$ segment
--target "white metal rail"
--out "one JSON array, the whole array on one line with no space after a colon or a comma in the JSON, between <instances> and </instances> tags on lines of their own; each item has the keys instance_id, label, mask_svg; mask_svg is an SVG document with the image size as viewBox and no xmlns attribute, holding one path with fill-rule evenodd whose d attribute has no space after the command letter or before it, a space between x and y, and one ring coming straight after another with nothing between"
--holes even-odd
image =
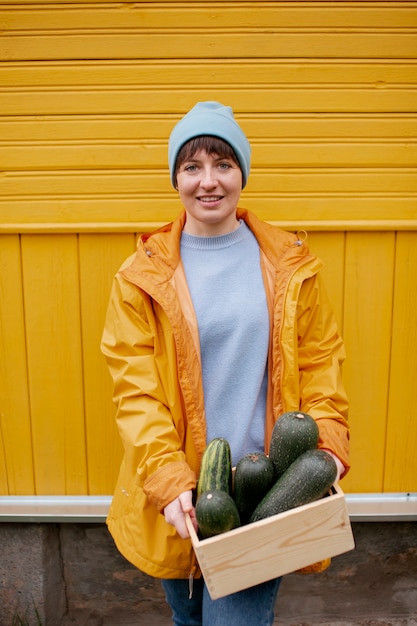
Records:
<instances>
[{"instance_id":1,"label":"white metal rail","mask_svg":"<svg viewBox=\"0 0 417 626\"><path fill-rule=\"evenodd\" d=\"M97 523L101 523L105 521L112 496L0 496L0 522L14 522ZM392 522L417 521L417 492L410 493L382 493L346 494L346 502L351 522Z\"/></svg>"}]
</instances>

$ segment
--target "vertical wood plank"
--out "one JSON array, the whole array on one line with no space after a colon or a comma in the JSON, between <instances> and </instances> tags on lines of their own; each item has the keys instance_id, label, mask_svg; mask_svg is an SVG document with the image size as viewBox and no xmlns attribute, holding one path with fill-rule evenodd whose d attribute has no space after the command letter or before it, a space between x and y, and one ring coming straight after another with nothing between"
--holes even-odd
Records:
<instances>
[{"instance_id":1,"label":"vertical wood plank","mask_svg":"<svg viewBox=\"0 0 417 626\"><path fill-rule=\"evenodd\" d=\"M397 233L397 252L396 256L392 340L392 353L391 357L388 418L384 491L417 491L417 400L416 396L417 380L417 232Z\"/></svg>"},{"instance_id":2,"label":"vertical wood plank","mask_svg":"<svg viewBox=\"0 0 417 626\"><path fill-rule=\"evenodd\" d=\"M322 259L325 265L322 271L323 280L335 314L340 334L343 334L343 312L344 290L345 252L345 232L313 232L309 233L307 242L311 251Z\"/></svg>"},{"instance_id":3,"label":"vertical wood plank","mask_svg":"<svg viewBox=\"0 0 417 626\"><path fill-rule=\"evenodd\" d=\"M1 235L0 240L0 440L3 444L0 448L0 495L33 494L34 486L31 429L28 392L26 357L25 325L23 311L23 302L20 248L20 239L18 235Z\"/></svg>"},{"instance_id":4,"label":"vertical wood plank","mask_svg":"<svg viewBox=\"0 0 417 626\"><path fill-rule=\"evenodd\" d=\"M352 468L342 486L346 491L361 492L381 492L383 484L386 437L390 352L395 244L395 234L391 232L381 233L352 233L347 234L346 257L346 274L344 332L347 348L347 360L344 367L344 379L349 396L352 449L351 458Z\"/></svg>"},{"instance_id":5,"label":"vertical wood plank","mask_svg":"<svg viewBox=\"0 0 417 626\"><path fill-rule=\"evenodd\" d=\"M3 428L0 422L0 495L10 495L9 485L8 474L6 463L6 450L4 442L3 432Z\"/></svg>"},{"instance_id":6,"label":"vertical wood plank","mask_svg":"<svg viewBox=\"0 0 417 626\"><path fill-rule=\"evenodd\" d=\"M25 313L27 326L28 373L32 422L36 494L85 494L87 485L83 395L83 368L82 364L77 239L76 235L42 235L22 236L22 257Z\"/></svg>"},{"instance_id":7,"label":"vertical wood plank","mask_svg":"<svg viewBox=\"0 0 417 626\"><path fill-rule=\"evenodd\" d=\"M112 383L103 356L100 351L100 344L113 275L127 256L133 252L136 238L132 234L109 235L85 234L80 236L80 284L83 348L85 393L86 429L86 438L88 465L88 493L93 494L104 494L113 492L121 460L122 448L115 422L115 412L112 402Z\"/></svg>"}]
</instances>

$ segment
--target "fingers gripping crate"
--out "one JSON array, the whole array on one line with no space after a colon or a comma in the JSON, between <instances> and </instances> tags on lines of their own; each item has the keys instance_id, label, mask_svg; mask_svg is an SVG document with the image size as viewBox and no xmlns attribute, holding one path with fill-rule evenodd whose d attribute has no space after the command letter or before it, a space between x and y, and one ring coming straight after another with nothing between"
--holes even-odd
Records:
<instances>
[{"instance_id":1,"label":"fingers gripping crate","mask_svg":"<svg viewBox=\"0 0 417 626\"><path fill-rule=\"evenodd\" d=\"M344 553L354 548L354 541L344 495L339 486L335 486L328 495L320 500L204 540L199 539L187 515L187 524L195 553L211 597L216 599L266 581L298 570L319 561Z\"/></svg>"}]
</instances>

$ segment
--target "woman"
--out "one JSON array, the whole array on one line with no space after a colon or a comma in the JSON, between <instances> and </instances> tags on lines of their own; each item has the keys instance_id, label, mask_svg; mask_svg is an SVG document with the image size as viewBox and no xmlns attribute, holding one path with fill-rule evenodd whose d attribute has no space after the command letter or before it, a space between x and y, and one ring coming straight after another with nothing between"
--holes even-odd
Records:
<instances>
[{"instance_id":1,"label":"woman","mask_svg":"<svg viewBox=\"0 0 417 626\"><path fill-rule=\"evenodd\" d=\"M319 278L322 264L296 236L260 221L254 214L237 206L249 174L251 149L248 140L234 118L231 108L216 102L202 102L190 110L174 128L170 137L168 155L172 183L185 209L174 222L140 237L136 253L124 263L114 280L101 346L113 378L118 427L124 447L124 456L107 523L121 554L146 573L161 579L176 625L203 626L272 624L279 578L212 602L201 577L185 523L186 511L197 529L192 497L203 451L212 438L222 436L230 442L234 463L247 452L268 450L273 423L285 411L302 410L316 419L320 433L320 447L332 452L341 477L349 468L347 402L341 380L340 366L344 358L343 344Z\"/></svg>"}]
</instances>

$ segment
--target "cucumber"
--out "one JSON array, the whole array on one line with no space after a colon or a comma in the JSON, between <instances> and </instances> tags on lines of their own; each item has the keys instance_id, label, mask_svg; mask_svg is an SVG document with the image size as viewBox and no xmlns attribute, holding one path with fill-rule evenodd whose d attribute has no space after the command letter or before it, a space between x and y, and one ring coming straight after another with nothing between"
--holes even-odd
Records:
<instances>
[{"instance_id":1,"label":"cucumber","mask_svg":"<svg viewBox=\"0 0 417 626\"><path fill-rule=\"evenodd\" d=\"M318 500L328 492L336 479L337 473L336 463L330 454L323 450L316 449L305 452L297 458L280 478L275 483L256 508L249 521L254 522Z\"/></svg>"},{"instance_id":2,"label":"cucumber","mask_svg":"<svg viewBox=\"0 0 417 626\"><path fill-rule=\"evenodd\" d=\"M307 450L317 448L319 440L319 430L317 424L313 418L309 415L300 411L294 411L282 414L275 423L271 437L269 456L273 461L277 477L279 478L295 460L299 456Z\"/></svg>"},{"instance_id":3,"label":"cucumber","mask_svg":"<svg viewBox=\"0 0 417 626\"><path fill-rule=\"evenodd\" d=\"M214 438L207 445L202 458L197 487L197 499L204 491L221 490L230 495L232 483L232 472L231 451L230 446L227 440L223 438Z\"/></svg>"},{"instance_id":4,"label":"cucumber","mask_svg":"<svg viewBox=\"0 0 417 626\"><path fill-rule=\"evenodd\" d=\"M275 472L272 460L262 453L249 453L240 459L236 466L234 478L234 486L233 497L236 503L240 516L241 524L246 524L256 507L274 483L275 477Z\"/></svg>"},{"instance_id":5,"label":"cucumber","mask_svg":"<svg viewBox=\"0 0 417 626\"><path fill-rule=\"evenodd\" d=\"M200 534L203 539L217 535L240 526L240 521L238 509L232 497L224 491L220 490L204 491L197 500L195 511Z\"/></svg>"}]
</instances>

